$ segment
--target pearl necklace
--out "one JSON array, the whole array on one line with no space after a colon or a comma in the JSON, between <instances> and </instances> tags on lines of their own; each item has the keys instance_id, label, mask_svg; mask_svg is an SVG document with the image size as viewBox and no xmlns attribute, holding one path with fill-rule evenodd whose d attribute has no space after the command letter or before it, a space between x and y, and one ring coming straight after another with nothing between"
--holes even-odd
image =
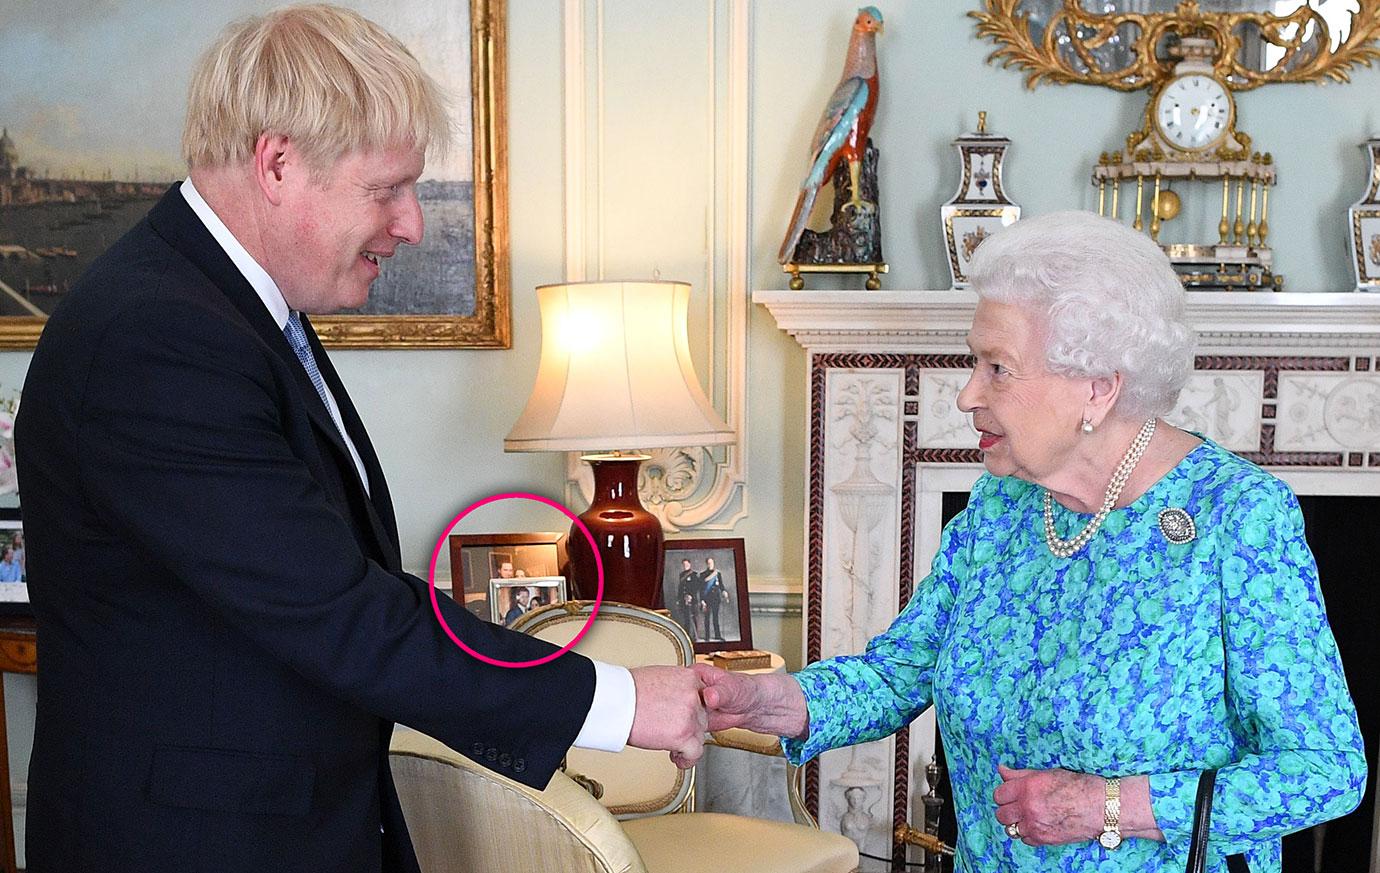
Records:
<instances>
[{"instance_id":1,"label":"pearl necklace","mask_svg":"<svg viewBox=\"0 0 1380 873\"><path fill-rule=\"evenodd\" d=\"M1156 418L1151 418L1144 424L1114 472L1100 508L1089 523L1073 539L1065 540L1058 537L1055 530L1053 514L1053 498L1049 491L1045 490L1043 500L1043 514L1045 539L1052 554L1060 558L1068 558L1080 550L1098 530L1116 503L1129 477L1148 447L1156 428Z\"/></svg>"}]
</instances>

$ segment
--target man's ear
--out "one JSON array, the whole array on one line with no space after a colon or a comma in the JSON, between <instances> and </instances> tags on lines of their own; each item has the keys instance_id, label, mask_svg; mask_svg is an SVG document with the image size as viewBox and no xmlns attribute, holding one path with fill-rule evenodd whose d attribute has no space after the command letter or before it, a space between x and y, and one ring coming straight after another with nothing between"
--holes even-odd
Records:
<instances>
[{"instance_id":1,"label":"man's ear","mask_svg":"<svg viewBox=\"0 0 1380 873\"><path fill-rule=\"evenodd\" d=\"M1096 377L1090 380L1089 396L1085 406L1084 417L1095 427L1102 424L1119 398L1123 385L1122 376L1118 371L1107 377Z\"/></svg>"},{"instance_id":2,"label":"man's ear","mask_svg":"<svg viewBox=\"0 0 1380 873\"><path fill-rule=\"evenodd\" d=\"M275 206L281 205L289 167L295 168L300 159L293 145L285 135L262 133L256 140L253 157L253 169L256 182L268 201Z\"/></svg>"}]
</instances>

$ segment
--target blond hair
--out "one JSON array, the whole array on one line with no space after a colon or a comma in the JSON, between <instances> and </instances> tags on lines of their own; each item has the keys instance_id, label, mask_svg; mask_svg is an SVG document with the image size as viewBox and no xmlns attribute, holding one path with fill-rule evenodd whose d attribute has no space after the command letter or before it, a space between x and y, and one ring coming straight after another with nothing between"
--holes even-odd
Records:
<instances>
[{"instance_id":1,"label":"blond hair","mask_svg":"<svg viewBox=\"0 0 1380 873\"><path fill-rule=\"evenodd\" d=\"M350 10L323 4L284 7L229 24L199 59L189 86L187 115L182 138L182 153L190 169L213 167L249 160L261 133L284 135L294 142L314 169L323 170L351 151L413 146L442 154L449 144L451 135L445 94L400 41L371 21Z\"/></svg>"}]
</instances>

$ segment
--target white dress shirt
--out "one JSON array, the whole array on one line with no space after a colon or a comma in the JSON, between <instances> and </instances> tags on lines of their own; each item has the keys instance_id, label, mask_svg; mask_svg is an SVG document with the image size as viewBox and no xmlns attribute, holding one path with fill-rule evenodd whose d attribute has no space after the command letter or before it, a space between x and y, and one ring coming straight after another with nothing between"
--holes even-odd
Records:
<instances>
[{"instance_id":1,"label":"white dress shirt","mask_svg":"<svg viewBox=\"0 0 1380 873\"><path fill-rule=\"evenodd\" d=\"M578 747L616 752L624 747L630 734L636 703L635 688L631 673L625 668L593 660L596 676L593 702L574 744ZM188 178L180 186L181 195L258 295L281 331L289 318L289 307L275 281L232 234ZM364 466L355 446L343 427L337 403L328 385L326 391L329 410L341 433L366 492L370 487Z\"/></svg>"}]
</instances>

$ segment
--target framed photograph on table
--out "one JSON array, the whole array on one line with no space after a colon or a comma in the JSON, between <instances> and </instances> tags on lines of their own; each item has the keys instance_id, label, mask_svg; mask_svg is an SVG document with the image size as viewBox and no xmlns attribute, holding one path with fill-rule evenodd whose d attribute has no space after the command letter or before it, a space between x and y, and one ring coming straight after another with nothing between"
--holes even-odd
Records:
<instances>
[{"instance_id":1,"label":"framed photograph on table","mask_svg":"<svg viewBox=\"0 0 1380 873\"><path fill-rule=\"evenodd\" d=\"M523 615L544 606L557 603L564 603L567 599L566 579L560 575L551 577L495 578L490 580L490 602L492 606L492 622L509 628Z\"/></svg>"},{"instance_id":2,"label":"framed photograph on table","mask_svg":"<svg viewBox=\"0 0 1380 873\"><path fill-rule=\"evenodd\" d=\"M511 603L511 592L501 610L490 581L519 583L562 578L561 602L565 600L564 578L568 577L565 533L541 532L536 533L478 534L452 534L449 538L452 590L450 595L482 620L500 623Z\"/></svg>"},{"instance_id":3,"label":"framed photograph on table","mask_svg":"<svg viewBox=\"0 0 1380 873\"><path fill-rule=\"evenodd\" d=\"M2 507L0 511L0 615L32 615L27 586L26 555L20 509L13 507Z\"/></svg>"},{"instance_id":4,"label":"framed photograph on table","mask_svg":"<svg viewBox=\"0 0 1380 873\"><path fill-rule=\"evenodd\" d=\"M272 0L223 0L212 5L167 3L105 5L98 14L77 14L61 4L30 4L13 26L0 27L0 55L25 73L8 77L0 94L0 349L32 349L49 314L89 265L129 229L188 171L180 156L182 110L196 56L227 23L280 6ZM426 229L420 246L403 246L383 266L364 308L312 320L328 348L509 348L511 343L506 112L506 0L335 0L387 29L416 56L449 97L455 140L449 154L430 159L417 187Z\"/></svg>"},{"instance_id":5,"label":"framed photograph on table","mask_svg":"<svg viewBox=\"0 0 1380 873\"><path fill-rule=\"evenodd\" d=\"M662 587L664 605L674 619L686 629L693 641L696 654L752 649L752 639L744 542L743 538L718 538L714 539L677 539L665 541Z\"/></svg>"}]
</instances>

